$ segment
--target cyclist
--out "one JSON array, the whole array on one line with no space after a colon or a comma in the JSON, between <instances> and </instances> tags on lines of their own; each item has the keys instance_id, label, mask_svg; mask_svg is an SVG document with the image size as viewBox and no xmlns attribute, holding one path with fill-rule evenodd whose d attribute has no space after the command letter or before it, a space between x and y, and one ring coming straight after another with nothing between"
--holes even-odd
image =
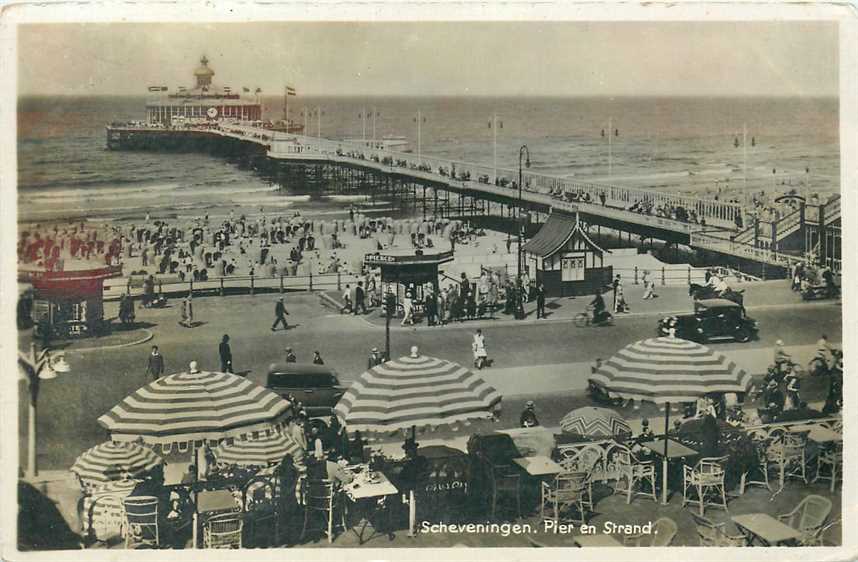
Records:
<instances>
[{"instance_id":1,"label":"cyclist","mask_svg":"<svg viewBox=\"0 0 858 562\"><path fill-rule=\"evenodd\" d=\"M602 322L607 320L608 316L605 303L601 293L601 290L597 289L594 298L590 304L593 311L592 322L597 323Z\"/></svg>"}]
</instances>

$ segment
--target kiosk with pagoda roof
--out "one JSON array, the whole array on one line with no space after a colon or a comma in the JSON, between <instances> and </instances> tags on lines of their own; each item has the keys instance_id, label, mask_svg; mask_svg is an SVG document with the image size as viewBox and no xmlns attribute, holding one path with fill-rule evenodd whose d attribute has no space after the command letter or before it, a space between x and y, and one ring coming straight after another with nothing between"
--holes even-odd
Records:
<instances>
[{"instance_id":1,"label":"kiosk with pagoda roof","mask_svg":"<svg viewBox=\"0 0 858 562\"><path fill-rule=\"evenodd\" d=\"M612 266L604 266L603 257L606 251L593 242L581 226L577 213L573 215L557 212L553 212L534 237L523 246L529 269L535 272L536 282L544 284L546 296L554 296L558 297L591 294L611 283L612 277Z\"/></svg>"}]
</instances>

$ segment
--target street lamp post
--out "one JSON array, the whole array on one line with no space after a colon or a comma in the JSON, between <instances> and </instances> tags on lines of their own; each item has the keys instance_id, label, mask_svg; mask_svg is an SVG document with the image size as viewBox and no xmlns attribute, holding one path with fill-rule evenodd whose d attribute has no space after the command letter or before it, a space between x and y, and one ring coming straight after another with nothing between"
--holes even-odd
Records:
<instances>
[{"instance_id":1,"label":"street lamp post","mask_svg":"<svg viewBox=\"0 0 858 562\"><path fill-rule=\"evenodd\" d=\"M386 322L385 325L385 360L390 361L390 326L392 315L394 314L396 307L396 296L388 288L384 301Z\"/></svg>"},{"instance_id":2,"label":"street lamp post","mask_svg":"<svg viewBox=\"0 0 858 562\"><path fill-rule=\"evenodd\" d=\"M70 371L70 367L61 354L56 359L52 358L50 349L46 348L36 354L35 343L31 343L29 353L19 352L18 362L20 369L26 376L28 382L29 400L28 423L28 452L27 475L30 480L38 475L36 451L36 425L37 403L41 380L48 380L56 378L58 373L66 373Z\"/></svg>"},{"instance_id":3,"label":"street lamp post","mask_svg":"<svg viewBox=\"0 0 858 562\"><path fill-rule=\"evenodd\" d=\"M520 146L519 161L518 207L518 226L517 261L517 288L521 290L522 278L522 251L524 224L522 211L523 203L522 193L523 187L523 172L522 165L524 160L524 164L528 169L530 166L530 157L527 145ZM520 320L524 318L523 309L524 304L521 302L517 309L516 314ZM521 291L519 290L518 300L521 301Z\"/></svg>"}]
</instances>

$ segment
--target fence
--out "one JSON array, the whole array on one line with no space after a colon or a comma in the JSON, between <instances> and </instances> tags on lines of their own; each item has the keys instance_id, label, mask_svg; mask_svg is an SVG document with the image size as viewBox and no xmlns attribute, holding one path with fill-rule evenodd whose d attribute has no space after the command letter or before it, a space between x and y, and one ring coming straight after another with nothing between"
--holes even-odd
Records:
<instances>
[{"instance_id":1,"label":"fence","mask_svg":"<svg viewBox=\"0 0 858 562\"><path fill-rule=\"evenodd\" d=\"M155 278L157 294L174 295L187 293L214 292L223 296L226 292L247 291L251 295L258 291L273 292L297 291L342 290L345 283L356 283L360 278L350 273L339 272L326 274L314 274L290 276L285 275L269 276L254 275L215 277L206 280L180 279L176 277ZM129 277L123 285L113 285L107 288L105 298L109 300L118 298L117 289L123 290L132 296L143 295L142 277Z\"/></svg>"}]
</instances>

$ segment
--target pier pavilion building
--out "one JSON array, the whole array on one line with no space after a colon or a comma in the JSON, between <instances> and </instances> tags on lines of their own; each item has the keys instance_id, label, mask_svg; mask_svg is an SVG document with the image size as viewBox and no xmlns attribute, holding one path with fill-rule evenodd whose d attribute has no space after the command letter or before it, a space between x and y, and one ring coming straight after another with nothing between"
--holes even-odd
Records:
<instances>
[{"instance_id":1,"label":"pier pavilion building","mask_svg":"<svg viewBox=\"0 0 858 562\"><path fill-rule=\"evenodd\" d=\"M252 92L247 88L233 90L230 86L218 86L212 81L215 73L208 65L209 61L204 55L200 60L200 66L194 71L195 85L190 88L180 87L172 93L168 93L168 88L163 86L150 86L148 90L156 96L146 104L147 124L168 127L186 124L200 125L205 123L231 119L248 122L262 121L262 107L258 99L259 90Z\"/></svg>"}]
</instances>

